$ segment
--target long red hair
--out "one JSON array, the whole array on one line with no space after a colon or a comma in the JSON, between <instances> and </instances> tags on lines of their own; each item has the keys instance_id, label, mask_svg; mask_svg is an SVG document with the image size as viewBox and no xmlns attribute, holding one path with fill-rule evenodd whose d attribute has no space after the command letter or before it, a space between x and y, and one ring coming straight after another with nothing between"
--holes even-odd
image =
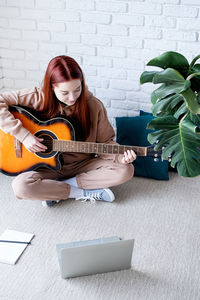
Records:
<instances>
[{"instance_id":1,"label":"long red hair","mask_svg":"<svg viewBox=\"0 0 200 300\"><path fill-rule=\"evenodd\" d=\"M90 129L91 123L90 115L86 97L86 89L84 77L83 73L80 67L76 61L72 58L68 56L62 55L54 58L49 62L46 72L44 77L42 90L44 94L44 102L43 113L49 118L54 117L59 114L59 105L60 107L59 101L56 96L53 90L53 84L55 84L76 79L80 79L82 86L82 91L74 106L74 108L70 116L78 122L81 130L82 138L84 141L88 137Z\"/></svg>"}]
</instances>

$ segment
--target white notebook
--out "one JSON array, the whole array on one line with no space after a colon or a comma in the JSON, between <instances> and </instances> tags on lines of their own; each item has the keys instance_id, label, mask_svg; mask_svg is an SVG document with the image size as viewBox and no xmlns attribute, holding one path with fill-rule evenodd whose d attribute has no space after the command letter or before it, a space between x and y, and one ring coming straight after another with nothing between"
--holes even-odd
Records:
<instances>
[{"instance_id":1,"label":"white notebook","mask_svg":"<svg viewBox=\"0 0 200 300\"><path fill-rule=\"evenodd\" d=\"M10 264L15 264L30 242L34 236L34 234L30 233L21 232L14 230L10 230L8 229L4 231L0 237L0 262Z\"/></svg>"}]
</instances>

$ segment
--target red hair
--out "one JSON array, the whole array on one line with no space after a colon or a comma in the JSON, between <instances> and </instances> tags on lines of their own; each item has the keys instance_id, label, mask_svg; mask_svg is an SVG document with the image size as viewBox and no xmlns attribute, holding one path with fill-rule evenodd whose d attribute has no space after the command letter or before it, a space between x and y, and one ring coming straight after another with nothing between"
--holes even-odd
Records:
<instances>
[{"instance_id":1,"label":"red hair","mask_svg":"<svg viewBox=\"0 0 200 300\"><path fill-rule=\"evenodd\" d=\"M74 108L70 116L77 121L81 127L80 129L82 133L82 139L85 140L89 135L90 128L91 122L86 96L86 89L84 77L83 73L80 67L76 61L72 58L68 56L63 55L53 58L49 63L44 77L42 90L44 94L44 104L43 111L48 118L52 118L59 114L59 107L60 105L58 99L57 99L53 90L53 84L55 84L76 79L81 79L82 90L81 94L75 103Z\"/></svg>"}]
</instances>

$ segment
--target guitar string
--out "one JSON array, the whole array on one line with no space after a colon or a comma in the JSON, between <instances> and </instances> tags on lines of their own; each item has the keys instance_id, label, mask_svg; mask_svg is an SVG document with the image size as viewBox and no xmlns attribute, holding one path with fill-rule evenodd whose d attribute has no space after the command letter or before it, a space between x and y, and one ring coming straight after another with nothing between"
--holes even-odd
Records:
<instances>
[{"instance_id":1,"label":"guitar string","mask_svg":"<svg viewBox=\"0 0 200 300\"><path fill-rule=\"evenodd\" d=\"M154 146L145 147L137 146L123 145L109 144L90 142L85 142L69 140L57 140L53 139L53 141L59 142L56 144L58 145L53 145L53 144L52 140L50 140L45 141L44 145L48 146L59 146L65 149L59 150L61 149L54 149L54 151L73 152L95 153L99 153L118 154L123 154L125 150L126 151L129 150L133 150L136 152L136 156L137 155L141 154L140 149L144 150L144 148L148 148L148 155L149 156L150 156L156 153L159 155L159 150L155 152L153 149L149 151L149 148L151 148ZM63 142L68 144L68 149L66 146L62 144ZM96 146L95 149L91 149L91 145L92 147ZM144 155L143 152L142 150L142 154ZM112 146L112 150L110 149Z\"/></svg>"},{"instance_id":2,"label":"guitar string","mask_svg":"<svg viewBox=\"0 0 200 300\"><path fill-rule=\"evenodd\" d=\"M67 141L63 141L65 142L69 142L70 143L68 145L70 149L70 146L77 147L77 148L81 146L81 147L85 146L84 147L96 146L96 148L100 148L101 147L105 148L109 148L114 146L114 148L128 148L135 149L137 151L136 147L137 148L147 148L145 147L134 146L124 145L120 145L112 144L114 145L109 144L97 143L88 142L90 143L85 142L81 143L82 142L76 142L76 140L74 145L73 142ZM49 141L50 142L45 142L44 145L51 146L52 146L53 143ZM63 146L62 143L62 141L58 141L61 142L57 145L55 146ZM62 145L59 145L60 144Z\"/></svg>"},{"instance_id":3,"label":"guitar string","mask_svg":"<svg viewBox=\"0 0 200 300\"><path fill-rule=\"evenodd\" d=\"M63 143L61 142L69 143L69 145L75 143L75 147L77 144L77 146L90 145L88 146L92 145L96 145L105 147L110 146L118 147L122 147L139 148L147 148L149 147L139 146L123 145L109 144L88 142L71 141L66 141L58 140L58 142ZM46 142L42 144L46 145L52 145L52 142L50 141L46 141Z\"/></svg>"}]
</instances>

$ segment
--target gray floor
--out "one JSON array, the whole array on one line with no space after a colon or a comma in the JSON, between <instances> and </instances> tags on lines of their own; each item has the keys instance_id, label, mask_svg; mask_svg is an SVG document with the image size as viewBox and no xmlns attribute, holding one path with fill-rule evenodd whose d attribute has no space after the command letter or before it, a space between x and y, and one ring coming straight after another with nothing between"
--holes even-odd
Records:
<instances>
[{"instance_id":1,"label":"gray floor","mask_svg":"<svg viewBox=\"0 0 200 300\"><path fill-rule=\"evenodd\" d=\"M93 204L88 202L84 203L72 200L65 201L52 208L44 208L39 201L16 200L10 187L11 177L0 174L0 199L1 203L0 216L0 233L2 233L6 228L35 233L35 237L15 266L0 263L0 299L5 300L9 299L30 300L35 299L61 300L65 299L76 300L96 300L100 299L105 300L131 299L142 300L171 300L195 300L200 299L200 196L199 177L193 178L181 178L174 173L170 173L170 181L165 182L141 178L133 178L129 183L113 188L117 200L113 203L100 202ZM99 238L113 235L117 235L124 239L129 238L135 238L135 247L132 260L132 269L71 279L61 280L55 246L58 243Z\"/></svg>"}]
</instances>

